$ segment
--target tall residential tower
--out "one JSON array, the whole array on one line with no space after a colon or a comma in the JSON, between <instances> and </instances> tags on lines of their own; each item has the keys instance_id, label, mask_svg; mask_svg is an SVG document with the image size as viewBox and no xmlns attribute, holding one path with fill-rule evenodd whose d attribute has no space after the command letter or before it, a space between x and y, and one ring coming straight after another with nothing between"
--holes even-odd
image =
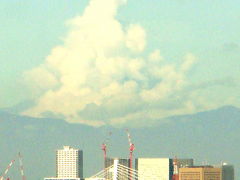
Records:
<instances>
[{"instance_id":1,"label":"tall residential tower","mask_svg":"<svg viewBox=\"0 0 240 180\"><path fill-rule=\"evenodd\" d=\"M57 177L66 178L82 178L83 176L83 153L79 149L75 149L69 146L64 146L64 148L56 151L56 175Z\"/></svg>"},{"instance_id":2,"label":"tall residential tower","mask_svg":"<svg viewBox=\"0 0 240 180\"><path fill-rule=\"evenodd\" d=\"M45 178L45 180L64 180L68 179L75 180L80 180L80 178L83 178L83 153L81 150L72 148L73 147L68 146L64 146L63 149L57 150L56 153L56 177L50 178Z\"/></svg>"}]
</instances>

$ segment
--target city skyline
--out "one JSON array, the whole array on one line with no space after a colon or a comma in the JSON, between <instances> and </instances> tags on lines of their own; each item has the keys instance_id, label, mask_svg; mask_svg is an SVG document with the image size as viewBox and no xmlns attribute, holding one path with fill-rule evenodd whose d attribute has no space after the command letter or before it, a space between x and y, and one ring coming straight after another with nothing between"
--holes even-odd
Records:
<instances>
[{"instance_id":1,"label":"city skyline","mask_svg":"<svg viewBox=\"0 0 240 180\"><path fill-rule=\"evenodd\" d=\"M103 156L101 146L109 132L113 132L109 155L124 158L129 157L129 148L134 150L134 157L174 157L191 158L203 161L208 160L212 164L219 163L219 160L235 165L236 177L240 177L239 171L240 167L239 151L240 131L240 39L240 8L238 0L124 0L52 0L44 2L40 0L11 0L9 1L0 1L0 142L0 172L3 172L9 163L20 151L26 164L26 175L32 179L45 177L53 171L52 149L56 149L65 145L85 149L87 160L83 159L86 169L84 173L88 175L102 168ZM17 166L13 164L13 169L8 175L17 179L20 170L14 170ZM132 140L127 138L126 129L131 132Z\"/></svg>"},{"instance_id":2,"label":"city skyline","mask_svg":"<svg viewBox=\"0 0 240 180\"><path fill-rule=\"evenodd\" d=\"M200 180L235 180L234 166L223 162L217 165L205 164L199 165L194 163L194 159L183 159L175 156L174 158L166 157L145 158L139 157L135 159L135 167L131 168L129 163L130 159L124 159L120 157L111 158L111 157L104 158L104 165L103 169L99 172L89 177L84 177L82 171L84 169L83 158L83 151L66 145L64 145L63 148L56 151L56 177L43 178L46 180L70 180L68 179L77 180L84 179L88 180L105 179L114 179L112 180L121 179L135 179L144 180L148 179L165 180L189 180L193 179Z\"/></svg>"},{"instance_id":3,"label":"city skyline","mask_svg":"<svg viewBox=\"0 0 240 180\"><path fill-rule=\"evenodd\" d=\"M107 151L108 156L113 157L129 157L129 145L127 135L125 129L111 127L111 126L96 128L82 124L76 124L68 123L62 120L45 118L41 119L17 116L13 114L2 111L0 111L0 120L1 124L0 128L1 134L0 149L1 159L0 168L3 172L9 162L15 157L17 151L23 155L24 170L27 177L33 179L41 179L55 173L55 154L54 150L58 149L67 144L74 147L78 147L84 150L84 176L88 177L103 168L103 160L104 158L101 145L107 137L109 131L112 132ZM240 109L232 107L224 107L213 111L199 113L194 115L176 116L171 119L174 123L170 123L160 124L154 127L136 128L130 128L132 140L135 146L134 157L172 157L195 158L195 164L211 164L216 165L222 162L226 162L235 166L236 174L236 178L239 177L239 169L240 165L238 156L239 152L238 138L240 127L235 125L239 123ZM9 177L16 179L20 176L19 169L16 162L8 173ZM228 118L228 125L224 122Z\"/></svg>"}]
</instances>

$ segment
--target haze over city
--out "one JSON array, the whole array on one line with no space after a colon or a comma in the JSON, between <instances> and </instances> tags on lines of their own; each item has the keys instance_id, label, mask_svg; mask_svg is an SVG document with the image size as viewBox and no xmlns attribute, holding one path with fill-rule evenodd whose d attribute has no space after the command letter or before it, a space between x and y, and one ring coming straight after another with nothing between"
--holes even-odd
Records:
<instances>
[{"instance_id":1,"label":"haze over city","mask_svg":"<svg viewBox=\"0 0 240 180\"><path fill-rule=\"evenodd\" d=\"M66 144L83 150L84 174L90 175L100 170L102 166L102 154L100 146L109 131L113 132L109 153L113 156L128 157L128 142L125 131L126 127L130 130L136 147L134 157L172 157L176 156L196 159L200 165L205 160L214 165L225 161L234 165L238 179L240 164L239 154L240 106L240 35L240 9L238 0L151 0L53 0L44 2L39 0L29 1L13 0L9 1L0 1L0 122L0 156L0 172L3 172L8 163L20 151L23 155L29 179L42 179L54 173L55 151ZM32 162L39 167L35 171ZM36 157L39 152L42 158Z\"/></svg>"}]
</instances>

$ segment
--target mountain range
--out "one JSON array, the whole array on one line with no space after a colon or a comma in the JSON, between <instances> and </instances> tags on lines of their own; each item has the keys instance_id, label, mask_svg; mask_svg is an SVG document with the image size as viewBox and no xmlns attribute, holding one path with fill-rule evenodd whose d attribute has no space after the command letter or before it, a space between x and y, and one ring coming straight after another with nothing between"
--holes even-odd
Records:
<instances>
[{"instance_id":1,"label":"mountain range","mask_svg":"<svg viewBox=\"0 0 240 180\"><path fill-rule=\"evenodd\" d=\"M1 109L0 114L0 174L4 171L12 159L16 160L8 174L11 179L20 179L19 163L17 161L17 155L19 151L23 156L24 169L27 179L38 180L48 177L55 176L55 150L60 149L65 145L69 145L73 147L83 150L84 160L84 177L88 177L100 171L103 167L103 153L101 149L101 145L111 130L112 134L108 146L108 156L127 158L129 145L126 132L124 128L117 128L109 126L99 127L93 127L82 124L72 124L60 119L40 118L35 118L18 115L17 110L5 109ZM240 158L239 154L240 150L240 109L233 106L226 106L212 110L189 115L185 115L170 117L152 127L138 128L129 128L133 142L136 148L134 152L134 157L172 157L176 156L180 158L193 158L196 165L207 164L218 165L222 162L226 162L234 165L236 173L236 180L240 175Z\"/></svg>"}]
</instances>

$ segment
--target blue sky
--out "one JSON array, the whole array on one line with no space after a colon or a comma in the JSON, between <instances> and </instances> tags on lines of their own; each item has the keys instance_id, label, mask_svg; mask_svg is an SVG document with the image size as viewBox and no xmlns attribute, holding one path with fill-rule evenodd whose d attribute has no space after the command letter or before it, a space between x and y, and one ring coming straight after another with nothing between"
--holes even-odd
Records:
<instances>
[{"instance_id":1,"label":"blue sky","mask_svg":"<svg viewBox=\"0 0 240 180\"><path fill-rule=\"evenodd\" d=\"M187 114L219 107L228 104L240 107L240 77L240 35L240 9L238 0L203 0L199 1L185 0L129 0L125 3L120 0L102 0L100 6L94 5L98 0L87 1L83 0L54 0L43 2L39 0L31 1L10 0L12 1L0 1L0 20L1 24L0 33L0 107L9 107L28 100L34 101L36 105L22 113L33 116L52 116L63 117L72 122L81 122L94 125L135 123L137 119L144 114L144 118L155 121L161 117L157 112L165 114L163 117L178 114ZM84 74L94 73L96 82L106 78L105 74L111 76L111 80L104 81L101 85L97 86L92 76L79 74L88 79L88 83L82 84L72 73L68 78L69 72L62 69L52 62L63 61L63 67L74 66L82 66L86 63L91 61L90 54L84 56L90 57L83 60L83 56L79 56L79 62L67 58L51 57L49 61L46 57L55 56L53 49L60 46L71 53L76 53L71 49L78 48L80 54L82 49L78 46L82 41L72 42L71 32L76 38L87 35L95 37L95 32L80 32L82 27L86 29L93 26L82 24L79 17L83 17L91 23L102 21L103 27L111 30L111 23L121 25L115 29L120 34L114 43L110 40L116 37L109 30L109 39L109 44L103 44L105 49L99 49L98 45L90 48L109 57L102 61L110 64L100 64L101 68L90 69ZM74 107L75 111L52 107L57 98L67 97L66 101L72 102L71 98L73 94L83 104L67 103L66 107ZM154 52L158 53L160 59L164 59L162 64L150 64L147 59ZM120 66L118 62L131 66L126 62L132 62L134 67L127 72L121 68L112 73L112 69ZM40 82L44 77L51 79L44 88L34 81ZM91 15L96 20L89 19L89 15L84 10L88 7L97 13ZM86 93L86 87L93 96L84 99L80 91ZM98 118L89 115L88 111L95 112L99 117L107 119L102 122ZM191 64L183 73L180 67L187 61ZM74 87L66 82L66 77L75 82L80 82ZM106 96L113 86L117 93ZM166 97L154 97L159 93L167 93ZM101 18L97 17L108 11L113 12ZM160 66L153 75L150 68ZM110 23L105 25L104 18L111 19ZM172 85L177 82L182 82L180 87ZM92 39L88 39L85 43L91 44ZM175 78L167 76L172 73ZM122 97L123 101L118 100L117 97ZM111 57L106 52L111 51ZM162 77L152 77L157 74ZM178 102L187 100L184 104ZM103 112L109 116L102 116ZM63 96L62 92L69 94ZM124 71L120 76L119 71ZM102 35L98 33L96 38ZM166 105L169 101L173 102ZM144 120L140 121L144 124Z\"/></svg>"}]
</instances>

